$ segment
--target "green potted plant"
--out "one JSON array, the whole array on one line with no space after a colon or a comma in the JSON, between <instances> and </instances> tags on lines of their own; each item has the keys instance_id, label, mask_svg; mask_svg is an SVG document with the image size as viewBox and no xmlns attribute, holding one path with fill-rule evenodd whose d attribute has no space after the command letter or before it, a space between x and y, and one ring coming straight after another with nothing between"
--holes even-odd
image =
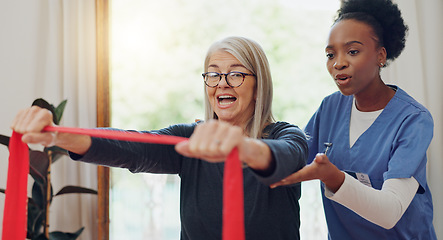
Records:
<instances>
[{"instance_id":1,"label":"green potted plant","mask_svg":"<svg viewBox=\"0 0 443 240\"><path fill-rule=\"evenodd\" d=\"M29 173L34 180L32 191L32 197L28 197L27 232L27 238L34 240L70 240L77 239L85 227L82 227L74 233L70 233L57 231L49 232L49 207L54 197L70 193L78 193L97 194L96 190L86 188L78 186L65 186L54 195L51 182L51 165L57 161L62 156L67 154L66 150L53 145L52 147L46 147L41 151L29 149L30 159L30 168ZM59 124L63 114L67 101L63 101L56 107L41 98L34 100L32 105L36 105L51 111L53 115L53 120L55 124ZM9 147L10 136L0 135L0 143ZM5 193L5 189L0 188L0 192Z\"/></svg>"}]
</instances>

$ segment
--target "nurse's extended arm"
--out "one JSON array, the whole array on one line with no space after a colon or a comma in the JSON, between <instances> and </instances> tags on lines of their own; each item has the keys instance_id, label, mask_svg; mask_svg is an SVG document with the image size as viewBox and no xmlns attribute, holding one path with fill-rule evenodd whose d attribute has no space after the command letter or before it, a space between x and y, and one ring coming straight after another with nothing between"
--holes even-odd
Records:
<instances>
[{"instance_id":1,"label":"nurse's extended arm","mask_svg":"<svg viewBox=\"0 0 443 240\"><path fill-rule=\"evenodd\" d=\"M377 190L361 183L351 176L341 171L332 164L324 154L318 154L312 163L304 168L281 181L270 186L273 188L282 185L286 185L309 180L318 179L322 181L326 187L325 196L345 206L369 221L382 227L388 229L394 227L408 207L416 193L418 189L418 182L413 178L389 179L384 182L381 190Z\"/></svg>"},{"instance_id":2,"label":"nurse's extended arm","mask_svg":"<svg viewBox=\"0 0 443 240\"><path fill-rule=\"evenodd\" d=\"M325 196L345 206L367 220L386 229L390 229L394 227L408 207L417 192L419 184L414 177L408 178L389 179L384 182L381 191L367 186L361 183L356 179L345 173L346 177L344 182L338 191L334 193L327 189L325 189Z\"/></svg>"}]
</instances>

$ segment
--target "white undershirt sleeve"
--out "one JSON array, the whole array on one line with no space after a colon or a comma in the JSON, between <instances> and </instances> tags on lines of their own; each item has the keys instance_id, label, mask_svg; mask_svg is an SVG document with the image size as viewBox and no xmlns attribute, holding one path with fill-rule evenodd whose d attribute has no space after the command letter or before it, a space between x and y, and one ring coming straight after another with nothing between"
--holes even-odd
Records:
<instances>
[{"instance_id":1,"label":"white undershirt sleeve","mask_svg":"<svg viewBox=\"0 0 443 240\"><path fill-rule=\"evenodd\" d=\"M390 229L394 227L408 207L417 192L419 185L414 177L408 178L403 178L389 179L384 182L381 190L377 190L371 187L366 186L345 172L345 179L342 185L335 194L326 188L325 189L325 196L332 200L345 206L367 220L386 229Z\"/></svg>"}]
</instances>

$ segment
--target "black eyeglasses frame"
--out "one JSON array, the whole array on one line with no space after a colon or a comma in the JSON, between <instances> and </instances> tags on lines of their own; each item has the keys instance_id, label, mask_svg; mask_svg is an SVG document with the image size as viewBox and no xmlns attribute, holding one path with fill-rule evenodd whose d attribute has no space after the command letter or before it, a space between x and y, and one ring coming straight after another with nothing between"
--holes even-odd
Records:
<instances>
[{"instance_id":1,"label":"black eyeglasses frame","mask_svg":"<svg viewBox=\"0 0 443 240\"><path fill-rule=\"evenodd\" d=\"M242 85L244 81L246 76L256 76L255 74L251 74L238 71L232 71L227 73L209 72L203 73L202 75L206 86L214 88L217 87L222 79L223 75L224 76L227 83L230 87L234 88L238 87ZM233 73L238 73L242 75L243 77L242 82L236 86L232 85L228 79L228 75L232 74ZM220 78L216 85L212 86L207 83L206 78L206 76L210 73L214 73L218 75L219 75Z\"/></svg>"}]
</instances>

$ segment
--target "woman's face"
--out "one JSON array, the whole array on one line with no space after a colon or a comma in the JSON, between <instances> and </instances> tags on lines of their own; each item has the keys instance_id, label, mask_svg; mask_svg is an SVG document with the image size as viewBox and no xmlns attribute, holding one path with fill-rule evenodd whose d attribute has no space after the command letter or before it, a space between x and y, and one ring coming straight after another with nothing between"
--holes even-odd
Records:
<instances>
[{"instance_id":1,"label":"woman's face","mask_svg":"<svg viewBox=\"0 0 443 240\"><path fill-rule=\"evenodd\" d=\"M210 103L214 111L217 115L219 119L244 128L246 123L254 114L256 95L256 81L254 76L246 76L242 85L238 87L233 88L228 85L224 76L217 87L210 87L206 86L206 92ZM237 71L251 74L251 72L236 59L232 54L220 50L213 53L209 60L208 72L227 73L233 71Z\"/></svg>"},{"instance_id":2,"label":"woman's face","mask_svg":"<svg viewBox=\"0 0 443 240\"><path fill-rule=\"evenodd\" d=\"M378 85L381 81L379 74L380 63L385 63L386 59L386 52L384 48L379 48L377 44L377 39L371 27L364 23L349 19L339 21L331 29L326 49L327 61L327 68L330 74L333 78L342 94L347 95L362 95L374 93Z\"/></svg>"}]
</instances>

